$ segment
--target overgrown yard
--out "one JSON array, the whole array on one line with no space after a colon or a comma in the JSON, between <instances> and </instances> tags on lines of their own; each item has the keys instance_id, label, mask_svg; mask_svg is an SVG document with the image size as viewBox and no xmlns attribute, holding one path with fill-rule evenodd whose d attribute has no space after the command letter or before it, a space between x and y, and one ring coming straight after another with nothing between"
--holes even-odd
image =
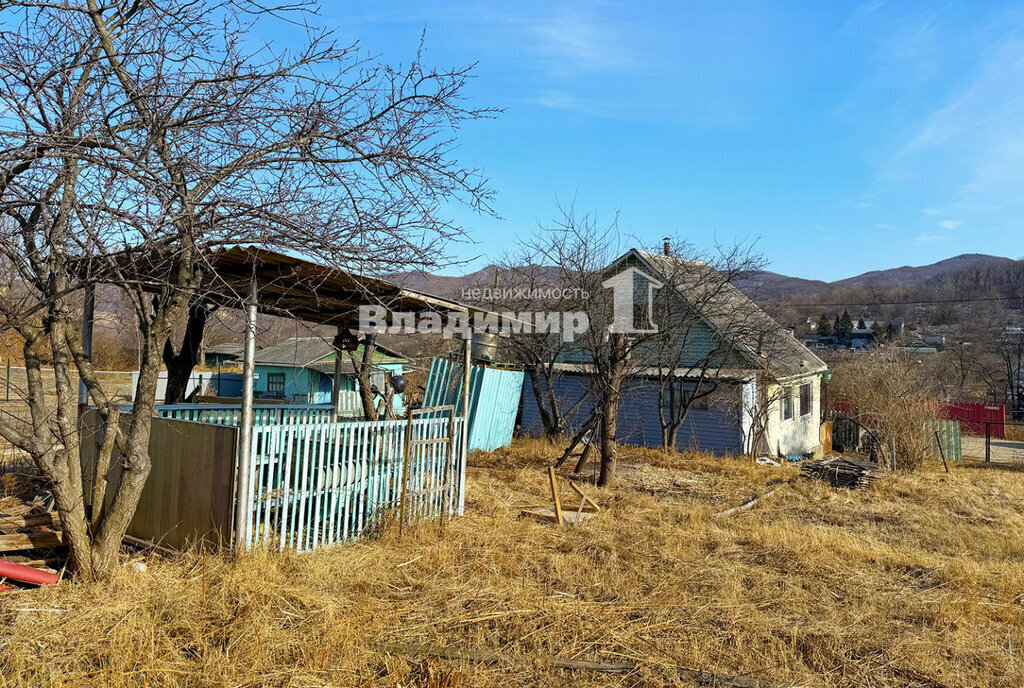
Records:
<instances>
[{"instance_id":1,"label":"overgrown yard","mask_svg":"<svg viewBox=\"0 0 1024 688\"><path fill-rule=\"evenodd\" d=\"M792 468L765 468L749 462L623 449L622 479L616 490L589 489L607 509L592 521L570 529L517 518L519 507L548 503L542 469L559 451L538 442L517 442L511 450L471 458L466 517L449 523L440 539L436 523L425 523L401 539L389 528L380 538L302 555L257 552L235 561L215 556L148 557L144 572L127 565L109 585L72 585L0 595L0 684L15 686L72 685L332 686L689 685L680 667L807 686L1020 686L1024 673L1024 473L957 465L948 476L933 464L914 474L885 475L868 491L837 490L802 478ZM384 653L376 643L426 644L502 655L489 663ZM536 659L550 656L639 665L631 674L613 675L540 666ZM715 519L715 514L782 485L772 496L748 510Z\"/></svg>"}]
</instances>

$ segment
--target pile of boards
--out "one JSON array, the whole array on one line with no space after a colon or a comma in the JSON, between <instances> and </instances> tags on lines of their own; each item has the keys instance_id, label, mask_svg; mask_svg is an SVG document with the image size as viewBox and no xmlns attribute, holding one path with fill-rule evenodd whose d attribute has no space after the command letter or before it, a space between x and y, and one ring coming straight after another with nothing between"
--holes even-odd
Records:
<instances>
[{"instance_id":1,"label":"pile of boards","mask_svg":"<svg viewBox=\"0 0 1024 688\"><path fill-rule=\"evenodd\" d=\"M64 547L59 518L54 509L52 495L42 490L36 490L34 485L18 485L20 494L16 497L10 494L12 485L8 485L11 475L4 476L6 497L0 498L0 561L19 564L55 573L63 558L60 554ZM25 483L34 482L26 479Z\"/></svg>"},{"instance_id":2,"label":"pile of boards","mask_svg":"<svg viewBox=\"0 0 1024 688\"><path fill-rule=\"evenodd\" d=\"M805 476L826 481L834 487L867 488L877 477L874 473L874 466L870 464L851 461L843 458L835 458L805 463L801 470Z\"/></svg>"}]
</instances>

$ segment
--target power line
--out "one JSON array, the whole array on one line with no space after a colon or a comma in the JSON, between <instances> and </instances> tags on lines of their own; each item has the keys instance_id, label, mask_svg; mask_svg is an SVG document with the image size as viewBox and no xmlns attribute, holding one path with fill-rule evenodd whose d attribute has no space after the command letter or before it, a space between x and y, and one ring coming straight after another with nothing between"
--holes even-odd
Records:
<instances>
[{"instance_id":1,"label":"power line","mask_svg":"<svg viewBox=\"0 0 1024 688\"><path fill-rule=\"evenodd\" d=\"M866 302L844 301L829 303L822 302L808 303L789 303L784 301L778 302L782 305L797 307L828 307L851 306L885 306L918 305L961 303L1024 300L1024 297L1007 297L983 297L902 301L878 301Z\"/></svg>"}]
</instances>

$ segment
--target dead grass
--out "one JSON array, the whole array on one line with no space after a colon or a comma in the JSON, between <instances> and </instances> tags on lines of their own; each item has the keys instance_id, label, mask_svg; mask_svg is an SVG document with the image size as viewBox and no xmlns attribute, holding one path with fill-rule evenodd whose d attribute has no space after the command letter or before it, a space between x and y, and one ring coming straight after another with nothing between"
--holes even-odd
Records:
<instances>
[{"instance_id":1,"label":"dead grass","mask_svg":"<svg viewBox=\"0 0 1024 688\"><path fill-rule=\"evenodd\" d=\"M472 458L465 517L451 522L440 540L435 523L423 524L400 541L391 530L377 541L354 543L303 555L255 552L236 561L216 556L183 555L176 559L147 558L145 572L128 566L108 585L73 585L0 595L0 685L219 686L334 686L683 685L672 667L690 667L812 686L1020 686L1024 677L1024 473L955 466L948 476L928 464L920 473L883 476L870 491L837 490L797 478L794 468L765 468L749 462L625 449L621 485L613 490L589 489L608 509L593 521L576 528L560 528L515 518L519 507L547 503L541 468L559 453L541 442L517 442L511 450ZM424 643L505 652L524 661L496 666L380 654L369 647L372 642ZM567 672L530 665L538 654L644 665L626 677ZM782 490L747 512L716 520L714 515L782 482Z\"/></svg>"}]
</instances>

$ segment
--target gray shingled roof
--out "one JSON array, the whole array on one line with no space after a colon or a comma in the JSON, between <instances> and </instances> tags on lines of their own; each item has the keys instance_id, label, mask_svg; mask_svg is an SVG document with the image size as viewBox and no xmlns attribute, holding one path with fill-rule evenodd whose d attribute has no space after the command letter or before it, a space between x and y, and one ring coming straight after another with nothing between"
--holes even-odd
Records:
<instances>
[{"instance_id":1,"label":"gray shingled roof","mask_svg":"<svg viewBox=\"0 0 1024 688\"><path fill-rule=\"evenodd\" d=\"M718 332L733 333L733 344L756 366L762 368L778 380L827 370L827 364L818 357L731 283L715 285L716 293L710 298L700 290L708 288L708 284L700 279L701 270L692 267L710 269L706 264L688 263L676 258L633 249L618 260L616 264L623 262L633 253L653 272L652 276L671 284L681 296L693 303L706 303L706 307L700 309L701 314Z\"/></svg>"},{"instance_id":2,"label":"gray shingled roof","mask_svg":"<svg viewBox=\"0 0 1024 688\"><path fill-rule=\"evenodd\" d=\"M320 337L296 337L274 346L265 348L257 352L254 360L256 365L272 365L294 367L318 367L312 365L331 355L333 351L332 343ZM373 364L405 362L405 360L386 351L382 351L378 348L373 354ZM333 372L333 361L327 366ZM351 372L351 364L347 367Z\"/></svg>"},{"instance_id":3,"label":"gray shingled roof","mask_svg":"<svg viewBox=\"0 0 1024 688\"><path fill-rule=\"evenodd\" d=\"M332 353L331 343L319 337L304 337L302 338L292 338L279 344L265 348L257 352L254 360L257 365L275 365L301 367L305 367L324 358Z\"/></svg>"}]
</instances>

